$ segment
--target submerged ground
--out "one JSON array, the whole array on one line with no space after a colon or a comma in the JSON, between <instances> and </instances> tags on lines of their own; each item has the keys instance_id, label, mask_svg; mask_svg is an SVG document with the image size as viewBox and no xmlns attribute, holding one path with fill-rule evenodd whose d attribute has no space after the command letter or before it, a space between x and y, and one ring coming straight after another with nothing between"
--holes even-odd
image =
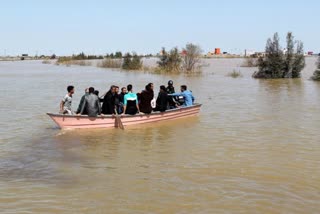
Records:
<instances>
[{"instance_id":1,"label":"submerged ground","mask_svg":"<svg viewBox=\"0 0 320 214\"><path fill-rule=\"evenodd\" d=\"M319 141L320 113L320 83L308 80L315 68L316 58L307 58L307 65L301 79L267 80L252 79L251 75L256 68L241 68L242 59L214 59L206 61L203 74L191 76L183 75L159 75L140 72L124 72L92 67L44 65L39 61L13 62L0 62L0 69L0 159L0 211L6 213L197 213L320 213L320 146ZM161 84L165 84L169 79L173 80L177 89L180 84L187 84L194 94L197 102L204 103L199 117L164 123L133 127L125 130L86 130L60 131L44 113L49 112L57 112L61 98L65 95L68 83L76 86L73 105L75 110L86 87L93 86L103 92L113 84L124 86L131 82L136 92L142 90L147 83L154 82L156 90ZM226 75L234 70L240 71L244 77L234 79Z\"/></svg>"}]
</instances>

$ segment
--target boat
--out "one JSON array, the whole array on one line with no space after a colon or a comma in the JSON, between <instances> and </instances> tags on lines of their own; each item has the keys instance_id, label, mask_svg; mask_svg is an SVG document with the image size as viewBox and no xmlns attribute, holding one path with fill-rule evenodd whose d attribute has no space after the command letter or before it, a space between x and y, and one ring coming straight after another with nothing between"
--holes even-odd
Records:
<instances>
[{"instance_id":1,"label":"boat","mask_svg":"<svg viewBox=\"0 0 320 214\"><path fill-rule=\"evenodd\" d=\"M46 113L61 129L69 129L92 128L119 128L119 117L124 127L128 126L141 124L152 123L163 121L174 120L198 115L200 111L201 104L196 104L186 107L181 107L173 109L168 110L164 112L154 112L150 114L123 115L103 115L95 117L90 117L86 115L66 115L62 114Z\"/></svg>"}]
</instances>

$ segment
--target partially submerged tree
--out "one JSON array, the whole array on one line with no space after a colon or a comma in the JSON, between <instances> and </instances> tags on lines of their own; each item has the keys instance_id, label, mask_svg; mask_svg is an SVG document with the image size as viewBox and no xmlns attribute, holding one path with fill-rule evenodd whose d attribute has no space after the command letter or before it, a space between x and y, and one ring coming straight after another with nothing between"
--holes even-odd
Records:
<instances>
[{"instance_id":1,"label":"partially submerged tree","mask_svg":"<svg viewBox=\"0 0 320 214\"><path fill-rule=\"evenodd\" d=\"M178 48L175 47L168 52L164 49L166 48L162 48L160 59L157 63L158 63L158 67L160 71L171 72L180 72L182 59L181 58Z\"/></svg>"},{"instance_id":2,"label":"partially submerged tree","mask_svg":"<svg viewBox=\"0 0 320 214\"><path fill-rule=\"evenodd\" d=\"M127 53L124 57L122 67L122 69L129 70L137 70L141 69L143 64L142 63L141 58L135 53L134 52L132 56L130 53Z\"/></svg>"},{"instance_id":3,"label":"partially submerged tree","mask_svg":"<svg viewBox=\"0 0 320 214\"><path fill-rule=\"evenodd\" d=\"M183 62L183 67L186 72L192 72L199 68L200 68L200 66L202 50L200 47L200 46L190 43L188 43L182 52L183 58L182 56Z\"/></svg>"},{"instance_id":4,"label":"partially submerged tree","mask_svg":"<svg viewBox=\"0 0 320 214\"><path fill-rule=\"evenodd\" d=\"M266 46L265 56L258 59L258 66L259 70L253 74L253 78L296 78L300 77L301 72L305 66L305 61L303 49L303 43L300 41L294 41L294 37L290 31L287 35L287 47L285 51L282 50L280 45L278 33L274 33L273 39L268 39ZM296 44L296 51L295 48L295 43Z\"/></svg>"},{"instance_id":5,"label":"partially submerged tree","mask_svg":"<svg viewBox=\"0 0 320 214\"><path fill-rule=\"evenodd\" d=\"M311 78L311 79L316 81L320 81L320 55L319 57L316 64L317 66L316 70L314 72L312 77Z\"/></svg>"}]
</instances>

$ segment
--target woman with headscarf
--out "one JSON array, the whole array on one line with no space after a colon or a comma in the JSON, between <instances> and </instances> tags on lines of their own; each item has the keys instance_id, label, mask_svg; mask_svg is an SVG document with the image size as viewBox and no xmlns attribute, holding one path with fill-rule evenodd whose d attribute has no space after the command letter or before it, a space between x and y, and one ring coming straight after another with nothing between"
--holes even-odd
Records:
<instances>
[{"instance_id":1,"label":"woman with headscarf","mask_svg":"<svg viewBox=\"0 0 320 214\"><path fill-rule=\"evenodd\" d=\"M150 84L146 85L145 90L143 90L140 94L139 99L140 97L140 101L139 105L140 111L146 114L150 114L151 113L153 108L152 107L151 102L153 99L154 98L153 83L148 83Z\"/></svg>"}]
</instances>

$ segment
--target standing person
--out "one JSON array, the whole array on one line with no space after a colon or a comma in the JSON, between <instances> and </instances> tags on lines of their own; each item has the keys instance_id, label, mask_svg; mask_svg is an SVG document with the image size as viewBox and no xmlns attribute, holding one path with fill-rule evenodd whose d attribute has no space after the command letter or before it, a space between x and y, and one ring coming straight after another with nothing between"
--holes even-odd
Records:
<instances>
[{"instance_id":1,"label":"standing person","mask_svg":"<svg viewBox=\"0 0 320 214\"><path fill-rule=\"evenodd\" d=\"M165 112L167 110L168 106L168 95L166 91L166 87L163 85L160 86L160 91L157 98L156 103L156 111Z\"/></svg>"},{"instance_id":2,"label":"standing person","mask_svg":"<svg viewBox=\"0 0 320 214\"><path fill-rule=\"evenodd\" d=\"M171 94L175 93L175 89L173 85L173 81L171 80L168 81L168 87L167 85L166 91L168 95ZM177 107L177 105L176 100L175 102L176 97L170 96L168 99L169 104L169 108L172 109Z\"/></svg>"},{"instance_id":3,"label":"standing person","mask_svg":"<svg viewBox=\"0 0 320 214\"><path fill-rule=\"evenodd\" d=\"M96 116L101 114L101 108L99 98L94 92L94 88L92 87L89 88L89 93L85 98L84 102L78 115L84 114L84 112L87 112L88 116L91 117L96 117Z\"/></svg>"},{"instance_id":4,"label":"standing person","mask_svg":"<svg viewBox=\"0 0 320 214\"><path fill-rule=\"evenodd\" d=\"M140 112L139 108L137 95L132 91L132 86L130 83L127 87L128 92L124 97L124 112L121 114L125 114L134 115Z\"/></svg>"},{"instance_id":5,"label":"standing person","mask_svg":"<svg viewBox=\"0 0 320 214\"><path fill-rule=\"evenodd\" d=\"M65 114L72 115L72 109L71 111L72 101L72 95L74 94L75 90L74 91L74 86L70 86L72 85L68 86L67 89L68 93L65 96L60 103L60 113Z\"/></svg>"},{"instance_id":6,"label":"standing person","mask_svg":"<svg viewBox=\"0 0 320 214\"><path fill-rule=\"evenodd\" d=\"M153 85L154 84L150 83L149 84L145 86L145 90L142 91L140 95L140 100L139 107L141 112L148 114L150 114L152 111L151 101L152 101L154 97Z\"/></svg>"},{"instance_id":7,"label":"standing person","mask_svg":"<svg viewBox=\"0 0 320 214\"><path fill-rule=\"evenodd\" d=\"M126 87L122 87L121 89L121 93L119 95L119 105L118 114L122 114L123 113L123 109L124 99L125 94L127 94L127 90Z\"/></svg>"},{"instance_id":8,"label":"standing person","mask_svg":"<svg viewBox=\"0 0 320 214\"><path fill-rule=\"evenodd\" d=\"M181 85L181 93L177 93L169 94L169 96L183 96L184 100L184 102L182 106L192 106L194 101L194 98L191 91L189 90L187 90L187 86L185 85Z\"/></svg>"},{"instance_id":9,"label":"standing person","mask_svg":"<svg viewBox=\"0 0 320 214\"><path fill-rule=\"evenodd\" d=\"M79 102L78 108L76 112L78 115L80 113L82 105L83 105L85 99L85 95L86 97L89 93L89 88L86 88L85 90L85 94L81 97L80 104ZM83 113L86 114L86 112Z\"/></svg>"},{"instance_id":10,"label":"standing person","mask_svg":"<svg viewBox=\"0 0 320 214\"><path fill-rule=\"evenodd\" d=\"M105 114L114 114L115 112L114 113L115 105L115 90L116 90L115 86L111 86L110 90L108 91L104 97L102 108L102 113Z\"/></svg>"}]
</instances>

